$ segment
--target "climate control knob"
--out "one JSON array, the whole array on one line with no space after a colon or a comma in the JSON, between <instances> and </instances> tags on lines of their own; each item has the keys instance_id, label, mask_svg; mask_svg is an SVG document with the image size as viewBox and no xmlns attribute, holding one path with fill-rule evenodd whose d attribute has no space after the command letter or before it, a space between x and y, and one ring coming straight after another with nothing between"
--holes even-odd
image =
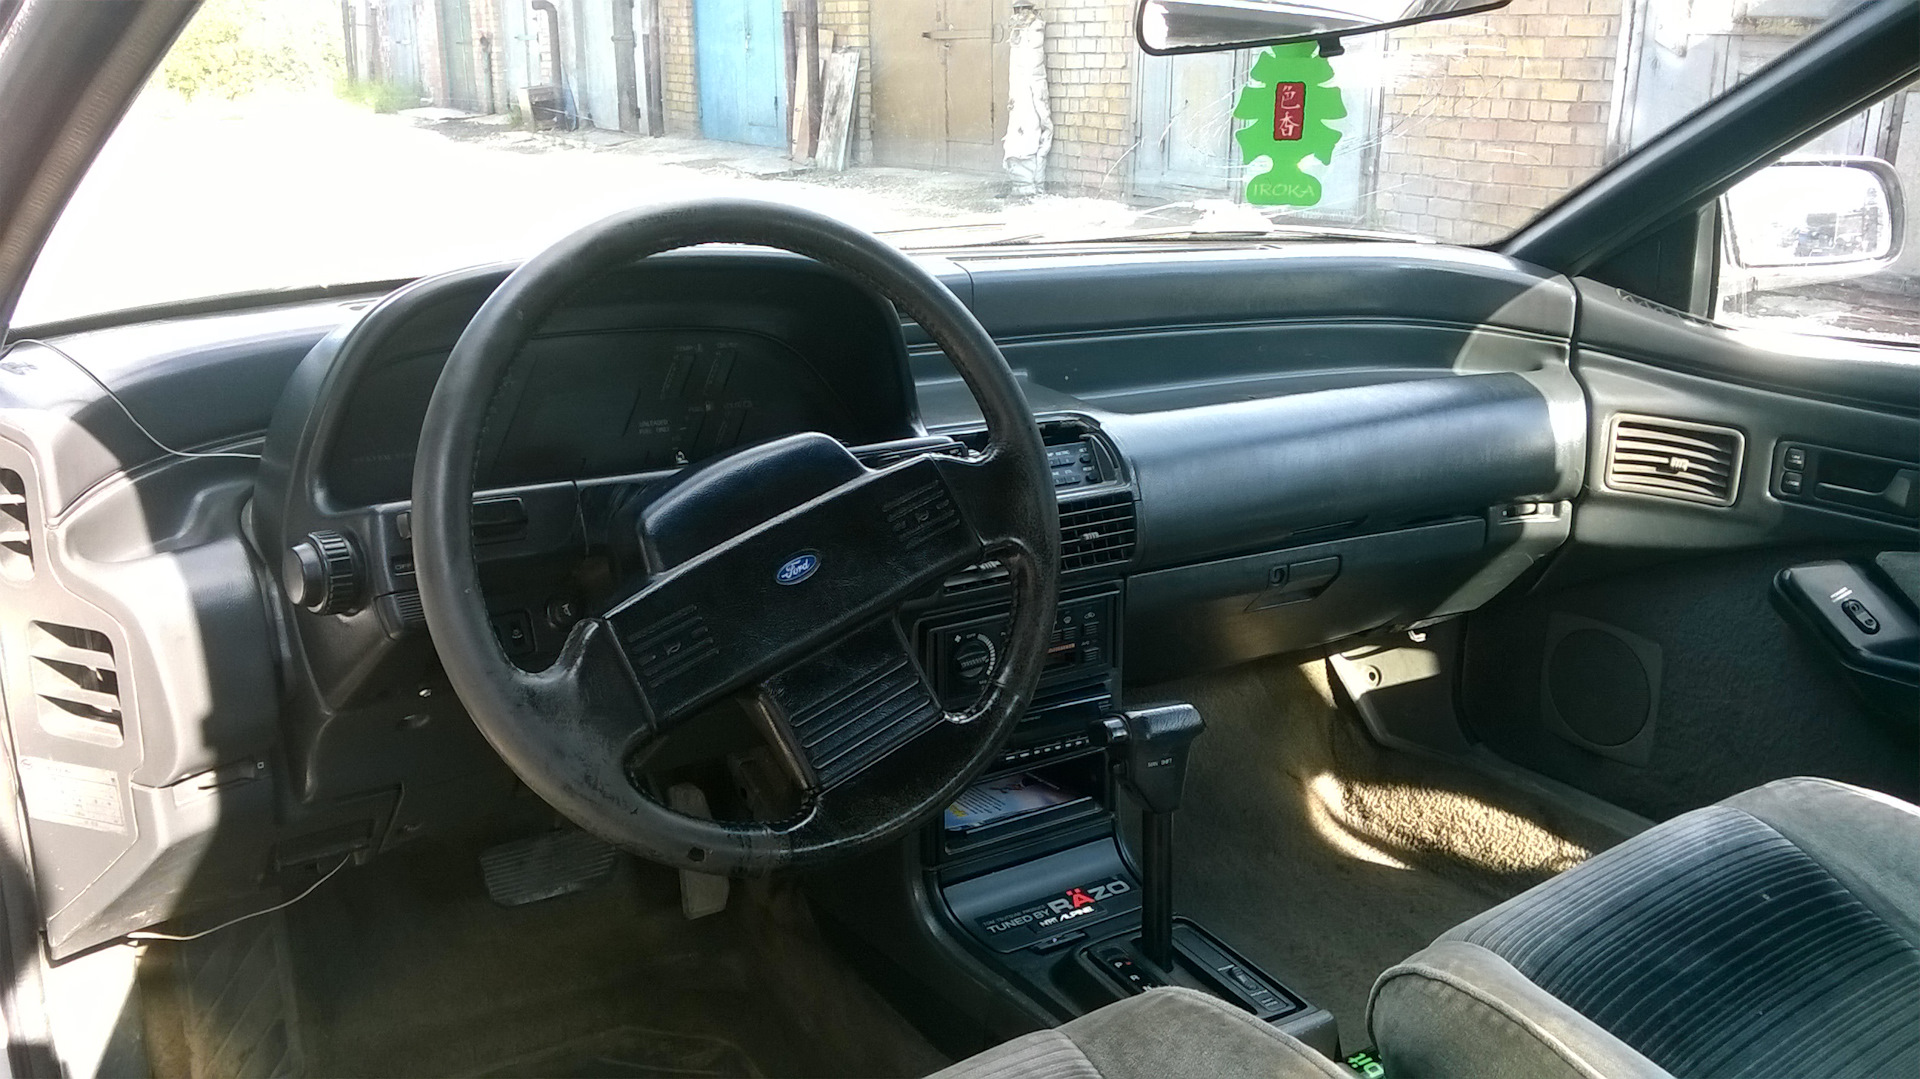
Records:
<instances>
[{"instance_id":1,"label":"climate control knob","mask_svg":"<svg viewBox=\"0 0 1920 1079\"><path fill-rule=\"evenodd\" d=\"M334 530L320 530L293 545L283 555L281 569L282 585L292 602L317 614L333 614L352 609L361 590L362 564L359 552L350 535Z\"/></svg>"},{"instance_id":2,"label":"climate control knob","mask_svg":"<svg viewBox=\"0 0 1920 1079\"><path fill-rule=\"evenodd\" d=\"M997 659L997 649L994 641L984 634L971 633L957 640L952 654L955 670L965 685L974 686L982 684L994 669Z\"/></svg>"}]
</instances>

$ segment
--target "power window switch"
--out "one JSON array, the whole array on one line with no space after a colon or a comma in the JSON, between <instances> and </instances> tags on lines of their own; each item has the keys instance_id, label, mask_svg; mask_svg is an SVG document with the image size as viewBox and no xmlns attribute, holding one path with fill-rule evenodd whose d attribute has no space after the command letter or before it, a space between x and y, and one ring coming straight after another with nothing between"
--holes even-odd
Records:
<instances>
[{"instance_id":1,"label":"power window switch","mask_svg":"<svg viewBox=\"0 0 1920 1079\"><path fill-rule=\"evenodd\" d=\"M1807 454L1804 447L1795 446L1786 449L1783 459L1783 464L1786 469L1794 471L1804 471L1807 464Z\"/></svg>"},{"instance_id":2,"label":"power window switch","mask_svg":"<svg viewBox=\"0 0 1920 1079\"><path fill-rule=\"evenodd\" d=\"M1873 614L1857 599L1847 599L1841 603L1841 609L1856 625L1864 634L1877 634L1880 629L1880 624Z\"/></svg>"},{"instance_id":3,"label":"power window switch","mask_svg":"<svg viewBox=\"0 0 1920 1079\"><path fill-rule=\"evenodd\" d=\"M1219 969L1229 978L1250 993L1262 992L1263 988L1258 981L1242 968L1234 964L1230 963Z\"/></svg>"},{"instance_id":4,"label":"power window switch","mask_svg":"<svg viewBox=\"0 0 1920 1079\"><path fill-rule=\"evenodd\" d=\"M1780 491L1785 494L1798 495L1802 493L1804 488L1804 473L1797 471L1789 471L1782 474L1780 481Z\"/></svg>"}]
</instances>

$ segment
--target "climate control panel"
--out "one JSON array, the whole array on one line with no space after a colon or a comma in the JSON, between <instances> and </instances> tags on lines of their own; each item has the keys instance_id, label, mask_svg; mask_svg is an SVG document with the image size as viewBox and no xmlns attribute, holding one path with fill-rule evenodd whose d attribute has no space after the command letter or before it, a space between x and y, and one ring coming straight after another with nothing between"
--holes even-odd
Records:
<instances>
[{"instance_id":1,"label":"climate control panel","mask_svg":"<svg viewBox=\"0 0 1920 1079\"><path fill-rule=\"evenodd\" d=\"M1064 599L1058 605L1038 693L1060 688L1102 681L1112 672L1116 658L1117 594L1110 592ZM961 708L977 698L1000 659L1009 622L1009 612L1005 606L951 622L931 624L925 632L925 659L934 685L944 707Z\"/></svg>"}]
</instances>

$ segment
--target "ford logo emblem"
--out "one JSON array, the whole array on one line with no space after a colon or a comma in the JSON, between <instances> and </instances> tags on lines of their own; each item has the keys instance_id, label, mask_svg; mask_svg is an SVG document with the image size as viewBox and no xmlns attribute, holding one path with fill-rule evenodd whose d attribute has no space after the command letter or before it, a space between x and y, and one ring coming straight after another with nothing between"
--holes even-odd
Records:
<instances>
[{"instance_id":1,"label":"ford logo emblem","mask_svg":"<svg viewBox=\"0 0 1920 1079\"><path fill-rule=\"evenodd\" d=\"M820 568L820 557L816 553L810 551L797 554L780 566L776 573L776 582L781 585L796 585L810 578Z\"/></svg>"}]
</instances>

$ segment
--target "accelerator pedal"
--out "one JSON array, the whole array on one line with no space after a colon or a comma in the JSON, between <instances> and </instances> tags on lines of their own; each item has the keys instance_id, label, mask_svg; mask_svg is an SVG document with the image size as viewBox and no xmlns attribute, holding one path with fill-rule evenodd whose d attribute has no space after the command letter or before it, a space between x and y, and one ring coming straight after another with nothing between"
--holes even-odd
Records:
<instances>
[{"instance_id":1,"label":"accelerator pedal","mask_svg":"<svg viewBox=\"0 0 1920 1079\"><path fill-rule=\"evenodd\" d=\"M616 850L605 842L582 831L568 829L494 846L481 854L480 861L485 884L490 897L501 906L514 907L589 889L606 881L612 874L617 856Z\"/></svg>"},{"instance_id":2,"label":"accelerator pedal","mask_svg":"<svg viewBox=\"0 0 1920 1079\"><path fill-rule=\"evenodd\" d=\"M726 908L731 884L728 877L684 870L679 871L683 914L689 921L718 913ZM669 804L676 812L702 819L712 819L708 801L701 788L691 783L679 783L668 788Z\"/></svg>"}]
</instances>

